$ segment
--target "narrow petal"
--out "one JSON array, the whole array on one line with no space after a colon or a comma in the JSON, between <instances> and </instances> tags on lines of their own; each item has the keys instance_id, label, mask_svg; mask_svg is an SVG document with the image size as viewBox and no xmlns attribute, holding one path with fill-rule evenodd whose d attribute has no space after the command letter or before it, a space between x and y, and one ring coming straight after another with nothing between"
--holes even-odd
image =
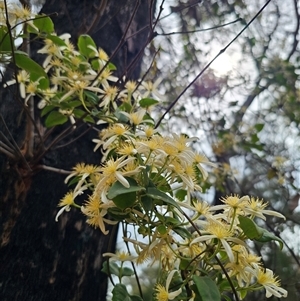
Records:
<instances>
[{"instance_id":1,"label":"narrow petal","mask_svg":"<svg viewBox=\"0 0 300 301\"><path fill-rule=\"evenodd\" d=\"M65 211L70 211L70 209L71 209L69 205L65 205L67 206L62 207L58 212L55 218L55 221L58 222L58 219L61 214Z\"/></svg>"},{"instance_id":2,"label":"narrow petal","mask_svg":"<svg viewBox=\"0 0 300 301\"><path fill-rule=\"evenodd\" d=\"M128 188L130 187L130 185L129 183L124 176L119 172L117 170L116 175L117 180L125 187Z\"/></svg>"},{"instance_id":3,"label":"narrow petal","mask_svg":"<svg viewBox=\"0 0 300 301\"><path fill-rule=\"evenodd\" d=\"M182 291L181 287L180 289L177 290L173 292L169 293L168 294L168 299L171 300L172 300L179 295Z\"/></svg>"}]
</instances>

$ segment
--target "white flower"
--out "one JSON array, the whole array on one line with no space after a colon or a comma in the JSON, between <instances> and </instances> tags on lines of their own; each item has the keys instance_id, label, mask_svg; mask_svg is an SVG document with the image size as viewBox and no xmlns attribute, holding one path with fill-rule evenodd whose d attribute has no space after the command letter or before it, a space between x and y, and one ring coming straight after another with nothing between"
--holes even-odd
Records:
<instances>
[{"instance_id":1,"label":"white flower","mask_svg":"<svg viewBox=\"0 0 300 301\"><path fill-rule=\"evenodd\" d=\"M17 80L15 79L8 81L4 84L5 87L9 86L13 84L18 83L19 85L20 95L24 100L26 96L26 88L25 84L29 83L30 77L29 73L24 70L22 70L18 73L17 78Z\"/></svg>"},{"instance_id":2,"label":"white flower","mask_svg":"<svg viewBox=\"0 0 300 301\"><path fill-rule=\"evenodd\" d=\"M133 261L138 257L130 255L128 252L120 251L122 252L112 253L103 253L102 256L105 257L110 257L110 261L123 261L121 262L128 261Z\"/></svg>"},{"instance_id":3,"label":"white flower","mask_svg":"<svg viewBox=\"0 0 300 301\"><path fill-rule=\"evenodd\" d=\"M247 207L244 208L245 213L253 217L258 217L264 220L266 220L266 217L263 215L268 215L275 216L281 218L286 219L285 216L278 212L271 210L264 209L266 208L268 204L264 202L263 201L263 200L256 199L252 197L251 198Z\"/></svg>"},{"instance_id":4,"label":"white flower","mask_svg":"<svg viewBox=\"0 0 300 301\"><path fill-rule=\"evenodd\" d=\"M257 278L257 283L261 285L265 288L266 292L266 297L268 298L272 296L273 295L278 298L287 297L288 293L286 290L280 287L280 283L278 279L274 275L273 271L269 269L265 269L265 271L263 268L256 265L253 269L249 267L244 268L255 277Z\"/></svg>"},{"instance_id":5,"label":"white flower","mask_svg":"<svg viewBox=\"0 0 300 301\"><path fill-rule=\"evenodd\" d=\"M221 243L231 263L235 260L232 248L229 244L228 241L234 242L236 244L241 245L245 245L245 243L241 240L235 237L233 237L231 232L227 229L226 225L222 223L215 220L209 220L204 232L208 234L204 234L194 239L191 243L192 244L200 242L209 241L215 238L217 238Z\"/></svg>"},{"instance_id":6,"label":"white flower","mask_svg":"<svg viewBox=\"0 0 300 301\"><path fill-rule=\"evenodd\" d=\"M160 100L163 100L164 97L163 96L158 90L158 87L162 80L162 78L159 78L153 83L150 81L145 82L145 81L141 83L141 86L146 90L142 96L142 98L152 97L156 97Z\"/></svg>"},{"instance_id":7,"label":"white flower","mask_svg":"<svg viewBox=\"0 0 300 301\"><path fill-rule=\"evenodd\" d=\"M195 160L196 165L202 174L204 180L206 180L208 176L208 172L202 167L202 164L208 165L215 168L218 166L216 164L209 161L206 156L205 156L201 154L197 153L194 157L194 162Z\"/></svg>"},{"instance_id":8,"label":"white flower","mask_svg":"<svg viewBox=\"0 0 300 301\"><path fill-rule=\"evenodd\" d=\"M107 182L112 182L116 180L120 182L124 187L129 188L130 186L129 182L126 180L125 176L127 176L135 174L139 172L140 168L138 167L136 170L128 172L120 171L120 169L121 169L129 163L136 159L132 157L124 160L125 156L122 156L116 160L112 159L108 160L105 165L101 169L102 173L102 177L98 184L97 183L97 187L105 187Z\"/></svg>"},{"instance_id":9,"label":"white flower","mask_svg":"<svg viewBox=\"0 0 300 301\"><path fill-rule=\"evenodd\" d=\"M167 278L165 287L160 284L157 284L155 289L156 291L156 299L159 301L165 301L172 300L179 295L182 291L181 287L177 290L172 292L169 292L169 288L171 281L173 277L176 272L176 270L172 270L174 271L171 271Z\"/></svg>"}]
</instances>

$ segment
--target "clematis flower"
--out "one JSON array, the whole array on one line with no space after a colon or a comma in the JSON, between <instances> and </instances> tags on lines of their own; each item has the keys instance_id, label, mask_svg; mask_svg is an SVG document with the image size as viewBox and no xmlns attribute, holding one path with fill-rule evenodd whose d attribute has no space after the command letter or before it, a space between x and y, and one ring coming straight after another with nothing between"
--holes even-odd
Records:
<instances>
[{"instance_id":1,"label":"clematis flower","mask_svg":"<svg viewBox=\"0 0 300 301\"><path fill-rule=\"evenodd\" d=\"M207 157L201 154L198 153L194 155L194 160L203 177L204 180L206 180L208 176L208 172L203 168L202 164L208 165L215 168L218 166L216 164L209 161Z\"/></svg>"},{"instance_id":2,"label":"clematis flower","mask_svg":"<svg viewBox=\"0 0 300 301\"><path fill-rule=\"evenodd\" d=\"M166 281L166 285L165 287L160 284L157 284L155 289L156 293L156 299L159 301L165 301L172 300L179 295L182 291L181 287L177 290L172 292L169 292L169 288L171 281L173 277L176 272L176 270L174 270L169 273L169 274Z\"/></svg>"},{"instance_id":3,"label":"clematis flower","mask_svg":"<svg viewBox=\"0 0 300 301\"><path fill-rule=\"evenodd\" d=\"M252 197L251 197L248 205L244 210L246 213L247 214L253 217L258 217L264 220L266 220L266 217L263 215L268 215L275 216L281 218L286 219L285 216L278 212L271 210L264 209L267 207L268 203L264 203L263 200L256 199Z\"/></svg>"},{"instance_id":4,"label":"clematis flower","mask_svg":"<svg viewBox=\"0 0 300 301\"><path fill-rule=\"evenodd\" d=\"M280 283L278 279L274 274L272 270L268 269L262 269L264 268L255 265L253 269L248 267L245 268L248 272L252 274L256 279L257 277L257 283L264 287L266 291L266 297L268 298L272 296L273 295L278 298L287 297L288 293L286 290L281 287L280 288Z\"/></svg>"},{"instance_id":5,"label":"clematis flower","mask_svg":"<svg viewBox=\"0 0 300 301\"><path fill-rule=\"evenodd\" d=\"M237 195L233 195L235 196L228 196L220 200L225 204L213 206L212 210L216 211L220 210L224 210L224 214L230 219L236 214L240 214L244 215L244 213L248 205L250 200L249 196L245 195L247 196L240 197Z\"/></svg>"},{"instance_id":6,"label":"clematis flower","mask_svg":"<svg viewBox=\"0 0 300 301\"><path fill-rule=\"evenodd\" d=\"M83 181L88 177L91 175L96 174L100 171L100 167L99 167L95 165L81 163L77 163L75 167L73 167L73 172L70 173L66 178L64 182L66 183L73 177L79 176L81 177L81 181Z\"/></svg>"},{"instance_id":7,"label":"clematis flower","mask_svg":"<svg viewBox=\"0 0 300 301\"><path fill-rule=\"evenodd\" d=\"M87 216L87 223L92 226L96 228L100 228L100 229L104 235L106 235L110 232L105 228L106 224L113 225L115 225L119 222L104 218L107 214L107 209L114 207L115 207L115 204L111 201L104 203L102 201L98 194L93 194L93 195L89 197L89 199L81 208L82 213Z\"/></svg>"},{"instance_id":8,"label":"clematis flower","mask_svg":"<svg viewBox=\"0 0 300 301\"><path fill-rule=\"evenodd\" d=\"M160 100L164 100L164 96L158 91L158 88L161 82L162 82L162 78L158 78L154 83L150 81L143 81L141 84L141 85L145 90L144 95L143 93L142 98L152 97L156 98Z\"/></svg>"},{"instance_id":9,"label":"clematis flower","mask_svg":"<svg viewBox=\"0 0 300 301\"><path fill-rule=\"evenodd\" d=\"M107 252L108 253L103 253L103 257L110 257L110 261L119 261L123 262L128 261L134 261L136 258L136 256L133 256L131 255L127 252L122 251L120 252L113 253Z\"/></svg>"},{"instance_id":10,"label":"clematis flower","mask_svg":"<svg viewBox=\"0 0 300 301\"><path fill-rule=\"evenodd\" d=\"M83 189L77 189L77 192L76 190L68 192L60 201L58 205L58 207L62 207L58 212L56 215L55 220L57 222L59 217L64 211L68 212L71 210L71 206L78 207L79 207L74 201L77 196L83 193L83 191L86 187L81 188Z\"/></svg>"},{"instance_id":11,"label":"clematis flower","mask_svg":"<svg viewBox=\"0 0 300 301\"><path fill-rule=\"evenodd\" d=\"M21 96L24 100L26 97L26 86L29 81L30 81L30 77L29 73L24 70L21 70L17 75L17 79L13 79L9 81L8 81L3 85L6 87L14 84L18 82L19 84L20 97Z\"/></svg>"},{"instance_id":12,"label":"clematis flower","mask_svg":"<svg viewBox=\"0 0 300 301\"><path fill-rule=\"evenodd\" d=\"M235 260L233 252L231 247L228 242L229 241L236 243L236 244L245 245L245 243L241 240L235 237L233 237L233 234L227 229L226 225L218 221L214 220L210 220L207 225L203 232L203 235L196 238L191 242L192 244L200 242L209 241L212 239L217 238L221 243L231 263Z\"/></svg>"},{"instance_id":13,"label":"clematis flower","mask_svg":"<svg viewBox=\"0 0 300 301\"><path fill-rule=\"evenodd\" d=\"M126 176L126 174L119 170L124 167L127 164L133 161L134 159L133 157L129 158L128 158L124 160L125 156L123 156L116 160L112 159L111 159L107 161L105 165L101 169L103 178L102 178L100 182L103 183L113 178L114 179L119 181L124 187L129 188L130 186L129 182L126 180L124 176ZM99 183L97 184L101 186L101 184Z\"/></svg>"}]
</instances>

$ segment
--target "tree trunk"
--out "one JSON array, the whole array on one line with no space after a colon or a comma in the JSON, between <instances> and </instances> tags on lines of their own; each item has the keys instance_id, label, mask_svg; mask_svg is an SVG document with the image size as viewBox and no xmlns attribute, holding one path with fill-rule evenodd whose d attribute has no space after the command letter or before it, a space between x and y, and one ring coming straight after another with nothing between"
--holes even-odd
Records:
<instances>
[{"instance_id":1,"label":"tree trunk","mask_svg":"<svg viewBox=\"0 0 300 301\"><path fill-rule=\"evenodd\" d=\"M64 183L65 175L38 169L41 164L61 169L71 170L76 163L83 162L100 164L100 154L91 152L94 146L91 140L97 135L89 130L80 139L70 142L88 129L86 125L80 126L65 139L53 147L37 162L38 151L36 147L33 158L24 158L21 154L25 144L24 137L26 119L23 106L16 98L18 87L1 88L0 117L0 141L7 143L7 139L19 155L11 157L0 152L0 300L5 301L21 300L32 301L106 300L107 278L101 271L103 259L101 253L114 251L117 232L116 227L110 229L110 233L106 236L88 226L80 211L73 210L61 216L58 223L54 221L58 202L69 189ZM110 55L116 52L112 61L118 68L118 76L125 75L139 76L141 55L148 38L150 18L149 5L148 1L125 0L99 1L93 0L89 1L75 0L62 1L58 0L46 0L41 13L51 14L58 35L69 32L75 41L79 34L87 33L92 36L96 43ZM63 129L56 129L52 133L47 143L59 135ZM132 37L120 44L128 26L127 37ZM33 55L40 44L32 44L31 48ZM135 66L129 69L133 61ZM3 81L10 79L8 75Z\"/></svg>"}]
</instances>

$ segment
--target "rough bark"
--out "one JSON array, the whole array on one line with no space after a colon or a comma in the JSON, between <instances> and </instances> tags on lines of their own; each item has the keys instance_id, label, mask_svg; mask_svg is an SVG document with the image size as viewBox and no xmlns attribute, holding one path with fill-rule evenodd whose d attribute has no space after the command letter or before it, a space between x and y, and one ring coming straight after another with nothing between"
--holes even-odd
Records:
<instances>
[{"instance_id":1,"label":"rough bark","mask_svg":"<svg viewBox=\"0 0 300 301\"><path fill-rule=\"evenodd\" d=\"M36 144L34 158L24 158L19 154L17 160L0 153L0 299L4 301L23 300L29 301L106 300L107 277L100 271L103 261L102 252L114 251L117 231L114 227L106 237L88 226L80 212L74 210L62 216L57 224L54 220L58 201L69 189L64 183L65 176L54 172L39 170L36 166L43 164L58 168L69 170L77 163L83 161L99 165L100 155L92 152L93 144L91 140L96 134L89 131L81 138L66 146L58 148L58 146L71 141L86 130L87 126L83 125L52 148L38 161L36 161L39 151ZM75 42L78 34L87 33L93 37L97 44L111 54L118 49L113 61L118 67L118 74L123 75L147 42L149 19L149 2L130 0L97 1L67 0L69 1L51 0L46 2L42 8L42 13L51 14L58 34L70 32ZM17 86L7 90L0 87L0 111L1 115L0 130L3 134L0 140L5 142L4 136L14 145L13 139L21 152L24 145L24 131L26 119L23 106L17 99ZM127 36L133 35L132 38L121 43L127 23L132 19ZM128 74L137 77L140 71L139 60ZM53 131L47 143L62 132L62 128ZM143 28L138 35L133 34ZM33 44L33 54L37 46Z\"/></svg>"}]
</instances>

